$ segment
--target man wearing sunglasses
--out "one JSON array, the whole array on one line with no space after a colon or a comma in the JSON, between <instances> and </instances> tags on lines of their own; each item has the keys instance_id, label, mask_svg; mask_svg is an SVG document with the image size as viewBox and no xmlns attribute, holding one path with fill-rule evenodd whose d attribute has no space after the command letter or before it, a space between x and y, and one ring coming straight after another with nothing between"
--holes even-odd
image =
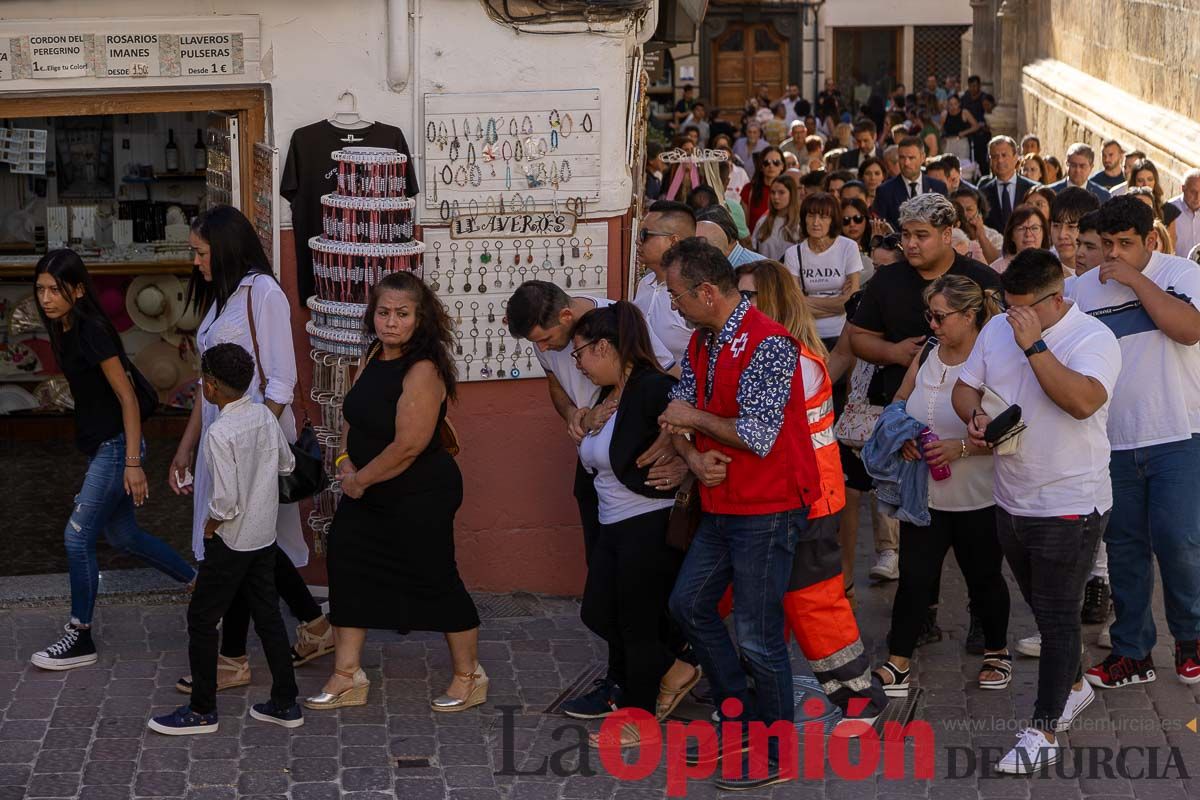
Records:
<instances>
[{"instance_id":1,"label":"man wearing sunglasses","mask_svg":"<svg viewBox=\"0 0 1200 800\"><path fill-rule=\"evenodd\" d=\"M673 201L660 200L650 206L639 227L637 248L638 264L648 270L637 286L633 302L642 312L650 329L670 351L676 362L681 362L692 334L692 330L672 305L665 283L665 269L662 265L662 256L677 242L696 235L696 222L693 210L686 204Z\"/></svg>"},{"instance_id":2,"label":"man wearing sunglasses","mask_svg":"<svg viewBox=\"0 0 1200 800\"><path fill-rule=\"evenodd\" d=\"M1042 640L1037 693L1030 726L1020 733L1016 746L997 763L997 771L1022 774L1056 763L1063 749L1055 734L1066 729L1094 696L1081 671L1081 606L1095 548L1107 524L1114 499L1109 474L1108 411L1122 363L1121 348L1110 329L1063 296L1063 272L1059 259L1047 250L1029 249L1016 255L1001 278L1008 310L985 324L952 392L954 411L967 423L971 444L983 447L999 442L1003 432L988 429L993 418L982 409L985 392L1019 408L1020 421L1028 427L1013 453L995 456L994 494L997 507L997 531L1005 557L1027 603L1031 606Z\"/></svg>"}]
</instances>

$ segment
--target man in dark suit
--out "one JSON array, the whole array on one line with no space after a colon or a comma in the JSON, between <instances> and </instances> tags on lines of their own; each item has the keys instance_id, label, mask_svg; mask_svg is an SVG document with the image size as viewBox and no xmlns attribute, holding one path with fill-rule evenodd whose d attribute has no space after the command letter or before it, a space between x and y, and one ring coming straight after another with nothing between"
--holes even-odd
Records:
<instances>
[{"instance_id":1,"label":"man in dark suit","mask_svg":"<svg viewBox=\"0 0 1200 800\"><path fill-rule=\"evenodd\" d=\"M980 182L978 189L987 201L989 211L985 219L985 224L995 230L1003 232L1014 208L1021 203L1027 192L1038 184L1018 174L1017 169L1019 161L1016 141L1008 136L1000 135L991 139L988 144L989 158L992 174Z\"/></svg>"},{"instance_id":2,"label":"man in dark suit","mask_svg":"<svg viewBox=\"0 0 1200 800\"><path fill-rule=\"evenodd\" d=\"M962 178L961 171L961 164L957 156L951 153L945 153L927 159L925 167L926 175L934 179L943 181L946 185L949 196L961 188L965 188L978 191L978 186Z\"/></svg>"},{"instance_id":3,"label":"man in dark suit","mask_svg":"<svg viewBox=\"0 0 1200 800\"><path fill-rule=\"evenodd\" d=\"M898 147L900 174L885 181L877 189L875 201L875 211L899 231L899 207L906 201L922 194L933 193L947 195L947 187L943 182L924 175L921 169L925 156L925 145L919 137L908 136L901 140Z\"/></svg>"},{"instance_id":4,"label":"man in dark suit","mask_svg":"<svg viewBox=\"0 0 1200 800\"><path fill-rule=\"evenodd\" d=\"M1111 198L1109 191L1089 178L1093 170L1095 158L1094 150L1086 143L1076 142L1069 147L1067 153L1067 177L1050 186L1057 194L1069 186L1085 189L1099 200L1102 204Z\"/></svg>"},{"instance_id":5,"label":"man in dark suit","mask_svg":"<svg viewBox=\"0 0 1200 800\"><path fill-rule=\"evenodd\" d=\"M848 150L840 156L839 169L857 170L865 159L869 157L883 158L883 150L877 142L877 129L874 123L868 119L862 119L853 126L853 137L856 144L856 149Z\"/></svg>"}]
</instances>

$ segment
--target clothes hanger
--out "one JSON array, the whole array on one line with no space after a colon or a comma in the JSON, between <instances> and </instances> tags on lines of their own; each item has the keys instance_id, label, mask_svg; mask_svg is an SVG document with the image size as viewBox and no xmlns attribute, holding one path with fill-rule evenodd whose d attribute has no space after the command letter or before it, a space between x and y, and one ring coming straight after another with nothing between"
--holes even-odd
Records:
<instances>
[{"instance_id":1,"label":"clothes hanger","mask_svg":"<svg viewBox=\"0 0 1200 800\"><path fill-rule=\"evenodd\" d=\"M361 130L371 126L375 122L362 118L359 114L357 108L357 97L349 90L345 90L338 96L337 101L339 105L344 98L349 97L351 102L351 111L337 111L327 120L330 124L337 128L349 131ZM351 143L363 141L362 138L347 134L341 141Z\"/></svg>"}]
</instances>

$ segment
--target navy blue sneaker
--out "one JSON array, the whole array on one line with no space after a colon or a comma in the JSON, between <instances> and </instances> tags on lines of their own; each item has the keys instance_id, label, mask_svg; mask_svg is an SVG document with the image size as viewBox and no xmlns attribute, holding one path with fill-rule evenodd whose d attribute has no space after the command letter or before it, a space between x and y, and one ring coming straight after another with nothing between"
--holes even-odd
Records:
<instances>
[{"instance_id":1,"label":"navy blue sneaker","mask_svg":"<svg viewBox=\"0 0 1200 800\"><path fill-rule=\"evenodd\" d=\"M293 703L290 707L281 709L272 701L252 705L249 713L252 718L287 728L296 728L302 726L304 722L300 707L297 703Z\"/></svg>"},{"instance_id":2,"label":"navy blue sneaker","mask_svg":"<svg viewBox=\"0 0 1200 800\"><path fill-rule=\"evenodd\" d=\"M192 711L190 707L185 705L178 708L170 714L152 718L146 726L152 730L162 734L171 735L187 735L213 733L218 732L218 715L216 711L206 714L199 714Z\"/></svg>"},{"instance_id":3,"label":"navy blue sneaker","mask_svg":"<svg viewBox=\"0 0 1200 800\"><path fill-rule=\"evenodd\" d=\"M594 719L606 717L619 709L623 702L623 692L617 684L605 678L594 681L594 689L582 696L563 703L560 708L565 715L578 719Z\"/></svg>"}]
</instances>

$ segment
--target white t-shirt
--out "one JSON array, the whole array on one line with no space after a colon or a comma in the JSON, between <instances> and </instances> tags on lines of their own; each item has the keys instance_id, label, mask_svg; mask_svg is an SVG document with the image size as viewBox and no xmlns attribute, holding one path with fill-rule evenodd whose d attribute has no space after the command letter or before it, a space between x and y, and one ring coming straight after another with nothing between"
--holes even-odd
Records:
<instances>
[{"instance_id":1,"label":"white t-shirt","mask_svg":"<svg viewBox=\"0 0 1200 800\"><path fill-rule=\"evenodd\" d=\"M1160 331L1132 290L1114 280L1101 284L1098 270L1091 270L1073 281L1072 297L1081 309L1105 324L1115 335L1120 343L1123 367L1114 390L1108 418L1108 434L1113 450L1123 450L1185 440L1200 432L1200 347L1177 343ZM1200 309L1200 265L1180 257L1154 252L1142 273L1160 288Z\"/></svg>"},{"instance_id":2,"label":"white t-shirt","mask_svg":"<svg viewBox=\"0 0 1200 800\"><path fill-rule=\"evenodd\" d=\"M906 404L906 414L928 426L940 439L963 440L968 438L967 427L954 411L951 399L952 391L964 364L946 365L940 360L940 346L935 346L917 373L914 389ZM954 461L950 464L951 477L941 481L928 480L930 508L945 511L963 511L981 509L994 505L994 457L989 455L976 455Z\"/></svg>"},{"instance_id":3,"label":"white t-shirt","mask_svg":"<svg viewBox=\"0 0 1200 800\"><path fill-rule=\"evenodd\" d=\"M580 445L579 456L584 467L592 474L599 501L599 523L608 525L637 516L673 506L675 498L650 498L633 492L620 481L613 471L610 459L611 442L618 414L612 414L598 433L584 438Z\"/></svg>"},{"instance_id":4,"label":"white t-shirt","mask_svg":"<svg viewBox=\"0 0 1200 800\"><path fill-rule=\"evenodd\" d=\"M534 354L545 371L554 375L572 402L579 408L594 406L601 390L580 372L571 356L573 346L569 343L560 351L550 350L543 352L534 346ZM649 333L652 346L660 364L665 369L670 369L676 363L670 351L659 339L651 328ZM579 296L593 302L597 308L603 308L617 301L611 299L589 296Z\"/></svg>"},{"instance_id":5,"label":"white t-shirt","mask_svg":"<svg viewBox=\"0 0 1200 800\"><path fill-rule=\"evenodd\" d=\"M1019 405L1028 428L1022 435L1019 451L1011 455L995 456L995 502L1010 514L1034 517L1084 515L1112 508L1112 494L1109 472L1110 449L1106 427L1109 406L1121 367L1121 348L1111 330L1072 304L1064 317L1041 334L1050 352L1069 369L1100 381L1110 397L1089 419L1077 420L1060 408L1045 394L1015 337L1006 315L998 315L985 324L970 355L959 374L959 380L974 388L989 387L1008 403Z\"/></svg>"},{"instance_id":6,"label":"white t-shirt","mask_svg":"<svg viewBox=\"0 0 1200 800\"><path fill-rule=\"evenodd\" d=\"M788 249L784 255L783 263L787 269L800 279L802 289L808 297L827 297L839 295L848 276L862 271L862 263L856 243L847 237L838 236L827 250L819 254L813 253L806 240ZM817 334L824 339L839 336L846 321L845 314L816 319Z\"/></svg>"},{"instance_id":7,"label":"white t-shirt","mask_svg":"<svg viewBox=\"0 0 1200 800\"><path fill-rule=\"evenodd\" d=\"M633 302L642 312L652 333L667 347L676 362L681 362L689 344L693 331L678 312L672 307L669 293L665 284L657 281L655 274L651 271L644 276L637 285Z\"/></svg>"}]
</instances>

